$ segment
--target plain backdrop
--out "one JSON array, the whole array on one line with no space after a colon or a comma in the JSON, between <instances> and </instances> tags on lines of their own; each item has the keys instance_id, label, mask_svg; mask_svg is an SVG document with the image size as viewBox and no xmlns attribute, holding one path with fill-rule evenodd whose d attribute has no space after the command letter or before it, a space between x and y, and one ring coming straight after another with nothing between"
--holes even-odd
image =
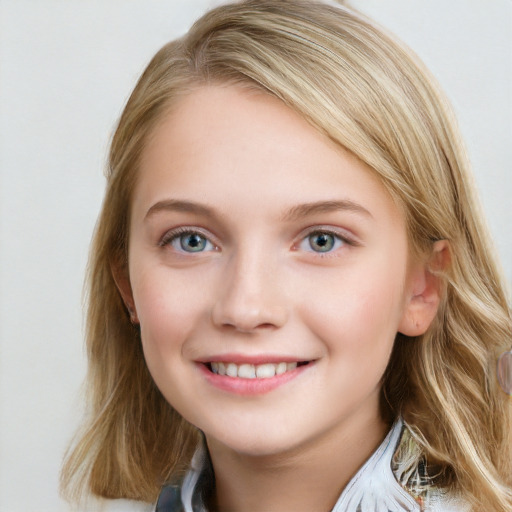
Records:
<instances>
[{"instance_id":1,"label":"plain backdrop","mask_svg":"<svg viewBox=\"0 0 512 512\"><path fill-rule=\"evenodd\" d=\"M103 170L111 131L137 78L155 51L169 40L185 32L192 21L208 7L220 3L206 0L0 0L0 512L56 512L70 509L57 495L58 473L62 455L80 418L81 402L80 388L86 365L83 352L81 291L88 246L103 194ZM473 164L484 207L508 280L512 283L512 44L512 2L508 0L358 0L351 2L395 32L419 54L435 74L454 104ZM124 502L108 506L113 510L131 511L149 509Z\"/></svg>"}]
</instances>

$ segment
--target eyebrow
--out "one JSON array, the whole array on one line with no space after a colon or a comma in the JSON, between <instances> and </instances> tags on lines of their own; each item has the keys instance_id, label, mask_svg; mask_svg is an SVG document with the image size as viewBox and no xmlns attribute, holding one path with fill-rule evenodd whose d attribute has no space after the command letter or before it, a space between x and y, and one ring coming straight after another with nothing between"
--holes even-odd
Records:
<instances>
[{"instance_id":1,"label":"eyebrow","mask_svg":"<svg viewBox=\"0 0 512 512\"><path fill-rule=\"evenodd\" d=\"M213 209L201 204L195 202L182 200L174 200L170 199L166 200L160 201L151 206L145 215L145 219L159 212L164 211L178 212L191 213L204 216L213 217L215 216Z\"/></svg>"},{"instance_id":2,"label":"eyebrow","mask_svg":"<svg viewBox=\"0 0 512 512\"><path fill-rule=\"evenodd\" d=\"M329 213L339 211L347 211L352 212L373 218L372 214L365 208L359 204L347 199L343 200L321 201L302 204L293 207L283 215L282 220L290 222L300 220L311 215L325 213Z\"/></svg>"},{"instance_id":3,"label":"eyebrow","mask_svg":"<svg viewBox=\"0 0 512 512\"><path fill-rule=\"evenodd\" d=\"M315 214L328 213L339 211L347 211L356 213L373 218L372 214L365 208L359 204L349 200L332 200L330 201L321 201L301 204L293 207L284 213L280 220L288 222L298 221L304 218ZM210 207L192 201L167 199L160 201L150 207L145 216L146 219L157 213L164 211L190 213L207 217L216 217L214 209Z\"/></svg>"}]
</instances>

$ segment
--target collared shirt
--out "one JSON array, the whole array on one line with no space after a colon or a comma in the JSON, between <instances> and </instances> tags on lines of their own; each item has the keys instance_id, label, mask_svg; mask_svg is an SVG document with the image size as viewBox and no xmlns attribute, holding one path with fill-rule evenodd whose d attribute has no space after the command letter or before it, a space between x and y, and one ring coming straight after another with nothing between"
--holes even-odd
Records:
<instances>
[{"instance_id":1,"label":"collared shirt","mask_svg":"<svg viewBox=\"0 0 512 512\"><path fill-rule=\"evenodd\" d=\"M431 483L422 464L411 467L408 463L410 456L418 447L403 421L398 419L382 443L359 470L344 489L331 512L469 512L469 506L461 500L437 487ZM181 483L165 486L159 497L155 512L208 512L205 504L207 495L213 491L213 470L205 447L201 445L193 456L190 469Z\"/></svg>"}]
</instances>

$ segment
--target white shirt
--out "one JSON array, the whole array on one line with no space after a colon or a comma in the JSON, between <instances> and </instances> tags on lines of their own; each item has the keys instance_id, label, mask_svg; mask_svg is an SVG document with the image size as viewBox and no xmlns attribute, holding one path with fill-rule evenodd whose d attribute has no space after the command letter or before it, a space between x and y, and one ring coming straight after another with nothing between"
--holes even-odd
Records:
<instances>
[{"instance_id":1,"label":"white shirt","mask_svg":"<svg viewBox=\"0 0 512 512\"><path fill-rule=\"evenodd\" d=\"M342 492L331 512L469 512L469 506L461 500L432 486L428 486L428 490L420 497L415 498L411 492L398 482L396 474L393 470L393 457L407 428L400 418L395 423L382 443L359 470ZM172 495L168 506L158 506L155 512L207 512L200 496L201 491L200 478L208 463L205 448L201 445L195 453L191 463L191 467L184 479L181 487L168 488Z\"/></svg>"}]
</instances>

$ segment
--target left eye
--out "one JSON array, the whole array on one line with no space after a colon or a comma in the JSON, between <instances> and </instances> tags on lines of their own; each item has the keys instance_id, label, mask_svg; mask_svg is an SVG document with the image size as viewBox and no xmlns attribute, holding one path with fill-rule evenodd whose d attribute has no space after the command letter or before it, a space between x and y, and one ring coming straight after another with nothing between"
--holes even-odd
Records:
<instances>
[{"instance_id":1,"label":"left eye","mask_svg":"<svg viewBox=\"0 0 512 512\"><path fill-rule=\"evenodd\" d=\"M318 231L311 233L300 242L300 249L311 252L324 253L330 252L342 246L344 242L339 236L334 233L325 231Z\"/></svg>"},{"instance_id":2,"label":"left eye","mask_svg":"<svg viewBox=\"0 0 512 512\"><path fill-rule=\"evenodd\" d=\"M171 235L165 243L171 245L176 250L182 252L194 253L215 250L214 244L199 232L184 232L173 235Z\"/></svg>"}]
</instances>

